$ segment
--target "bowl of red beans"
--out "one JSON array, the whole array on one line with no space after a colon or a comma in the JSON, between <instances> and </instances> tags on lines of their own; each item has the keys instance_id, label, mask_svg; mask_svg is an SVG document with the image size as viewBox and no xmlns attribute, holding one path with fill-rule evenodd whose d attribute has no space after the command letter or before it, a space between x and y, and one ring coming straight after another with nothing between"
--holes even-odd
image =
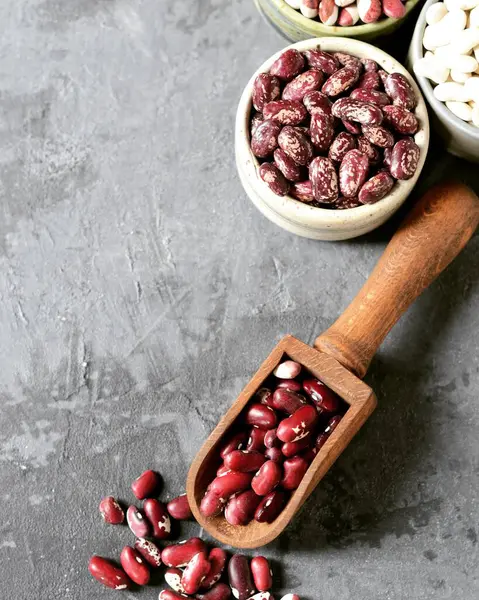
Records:
<instances>
[{"instance_id":1,"label":"bowl of red beans","mask_svg":"<svg viewBox=\"0 0 479 600\"><path fill-rule=\"evenodd\" d=\"M333 240L349 239L368 233L382 224L396 212L414 188L425 161L429 140L429 124L426 106L419 89L411 75L399 62L378 48L357 40L331 37L313 39L291 45L266 60L247 83L238 106L235 129L235 149L237 168L244 190L255 205L267 218L287 231L312 239Z\"/></svg>"}]
</instances>

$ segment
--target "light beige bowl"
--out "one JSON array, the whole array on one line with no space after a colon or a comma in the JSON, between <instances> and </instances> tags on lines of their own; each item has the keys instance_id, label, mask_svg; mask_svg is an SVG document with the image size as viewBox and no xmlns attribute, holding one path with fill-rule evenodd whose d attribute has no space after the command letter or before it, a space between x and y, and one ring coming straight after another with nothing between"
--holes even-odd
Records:
<instances>
[{"instance_id":1,"label":"light beige bowl","mask_svg":"<svg viewBox=\"0 0 479 600\"><path fill-rule=\"evenodd\" d=\"M258 74L269 71L270 67L286 48L277 53L266 61L254 74L246 86L240 100L237 112L235 130L235 148L237 169L245 191L258 209L271 221L288 231L307 238L323 240L342 240L357 237L373 230L381 225L394 214L406 199L414 187L425 162L429 140L429 124L425 102L413 78L399 62L381 50L369 44L352 39L326 37L299 42L288 47L302 51L318 47L328 52L343 51L356 56L374 59L388 72L399 72L406 76L413 87L418 98L416 113L420 123L420 128L414 138L421 151L418 168L414 177L407 181L397 181L388 196L375 204L344 210L330 210L311 206L287 196L281 197L274 194L258 175L259 163L251 151L249 127L252 104L251 99L253 83Z\"/></svg>"}]
</instances>

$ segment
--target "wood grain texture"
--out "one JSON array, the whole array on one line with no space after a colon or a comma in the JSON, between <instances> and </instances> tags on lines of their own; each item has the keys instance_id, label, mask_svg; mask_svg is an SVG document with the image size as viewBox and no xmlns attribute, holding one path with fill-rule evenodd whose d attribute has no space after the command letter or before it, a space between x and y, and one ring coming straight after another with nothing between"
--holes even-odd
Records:
<instances>
[{"instance_id":1,"label":"wood grain texture","mask_svg":"<svg viewBox=\"0 0 479 600\"><path fill-rule=\"evenodd\" d=\"M475 231L479 223L479 199L470 189L460 183L448 183L432 187L416 205L392 239L368 280L353 301L333 325L317 338L314 345L319 350L333 357L347 368L362 378L366 373L372 358L390 330L412 303L452 261L464 247Z\"/></svg>"},{"instance_id":2,"label":"wood grain texture","mask_svg":"<svg viewBox=\"0 0 479 600\"><path fill-rule=\"evenodd\" d=\"M195 458L190 468L186 488L190 505L196 520L217 540L237 548L258 548L272 541L281 533L361 427L375 408L377 401L372 389L348 371L335 360L321 353L291 336L285 336L276 346L241 393L206 441ZM348 403L350 407L340 424L315 458L299 487L292 495L285 509L272 524L252 522L247 527L237 527L229 525L222 515L207 519L200 513L199 506L207 487L214 477L220 462L218 455L218 445L235 421L252 396L263 384L285 355L300 363L312 373L323 381Z\"/></svg>"},{"instance_id":3,"label":"wood grain texture","mask_svg":"<svg viewBox=\"0 0 479 600\"><path fill-rule=\"evenodd\" d=\"M315 350L292 336L285 336L273 350L224 416L198 453L190 468L186 488L189 502L196 520L216 539L237 548L257 548L269 543L282 532L376 407L377 400L373 390L358 378L364 375L376 350L394 324L414 300L449 264L472 236L479 222L479 199L467 188L459 184L449 184L431 189L420 201L392 239L370 277L355 299L333 326L315 340ZM343 398L350 407L337 428L317 455L298 488L292 495L286 507L272 524L253 522L244 527L229 525L223 516L204 518L199 509L201 500L220 463L218 445L234 424L253 395L286 355L301 364Z\"/></svg>"}]
</instances>

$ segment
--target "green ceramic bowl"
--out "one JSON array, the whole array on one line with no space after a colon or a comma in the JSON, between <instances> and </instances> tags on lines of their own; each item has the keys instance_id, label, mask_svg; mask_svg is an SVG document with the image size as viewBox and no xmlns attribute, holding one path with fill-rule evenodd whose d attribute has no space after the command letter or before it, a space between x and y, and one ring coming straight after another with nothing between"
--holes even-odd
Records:
<instances>
[{"instance_id":1,"label":"green ceramic bowl","mask_svg":"<svg viewBox=\"0 0 479 600\"><path fill-rule=\"evenodd\" d=\"M270 25L288 40L295 42L313 38L330 36L349 37L364 41L368 41L381 36L389 35L402 25L420 0L407 0L406 5L406 15L401 19L384 18L375 23L346 27L326 26L316 19L309 19L303 16L300 11L293 9L283 0L254 0L258 9Z\"/></svg>"}]
</instances>

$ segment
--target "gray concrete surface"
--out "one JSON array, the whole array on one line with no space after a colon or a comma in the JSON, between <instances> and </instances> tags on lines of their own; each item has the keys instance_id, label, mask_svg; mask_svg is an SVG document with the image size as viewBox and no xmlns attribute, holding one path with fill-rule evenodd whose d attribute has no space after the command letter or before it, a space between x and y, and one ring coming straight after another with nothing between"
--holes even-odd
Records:
<instances>
[{"instance_id":1,"label":"gray concrete surface","mask_svg":"<svg viewBox=\"0 0 479 600\"><path fill-rule=\"evenodd\" d=\"M20 600L107 599L113 595L91 580L85 567L92 552L114 557L132 538L127 529L103 526L96 509L101 496L112 492L130 501L129 484L145 467L161 470L169 495L182 492L188 464L208 432L273 345L288 331L307 342L331 323L367 277L399 219L364 239L343 243L318 243L289 235L262 218L245 196L236 177L232 148L235 107L243 86L258 64L285 44L258 16L251 0L76 0L23 0L0 3L0 194L0 337L1 400L0 417L0 548L1 598ZM479 598L479 442L478 275L479 239L477 235L459 259L410 311L385 342L367 377L381 401L378 411L324 481L290 529L263 553L276 560L276 595L293 590L307 600L474 599ZM479 187L478 169L442 155L436 141L418 193L444 174L455 174ZM122 597L157 598L158 586ZM199 531L192 523L183 533Z\"/></svg>"}]
</instances>

